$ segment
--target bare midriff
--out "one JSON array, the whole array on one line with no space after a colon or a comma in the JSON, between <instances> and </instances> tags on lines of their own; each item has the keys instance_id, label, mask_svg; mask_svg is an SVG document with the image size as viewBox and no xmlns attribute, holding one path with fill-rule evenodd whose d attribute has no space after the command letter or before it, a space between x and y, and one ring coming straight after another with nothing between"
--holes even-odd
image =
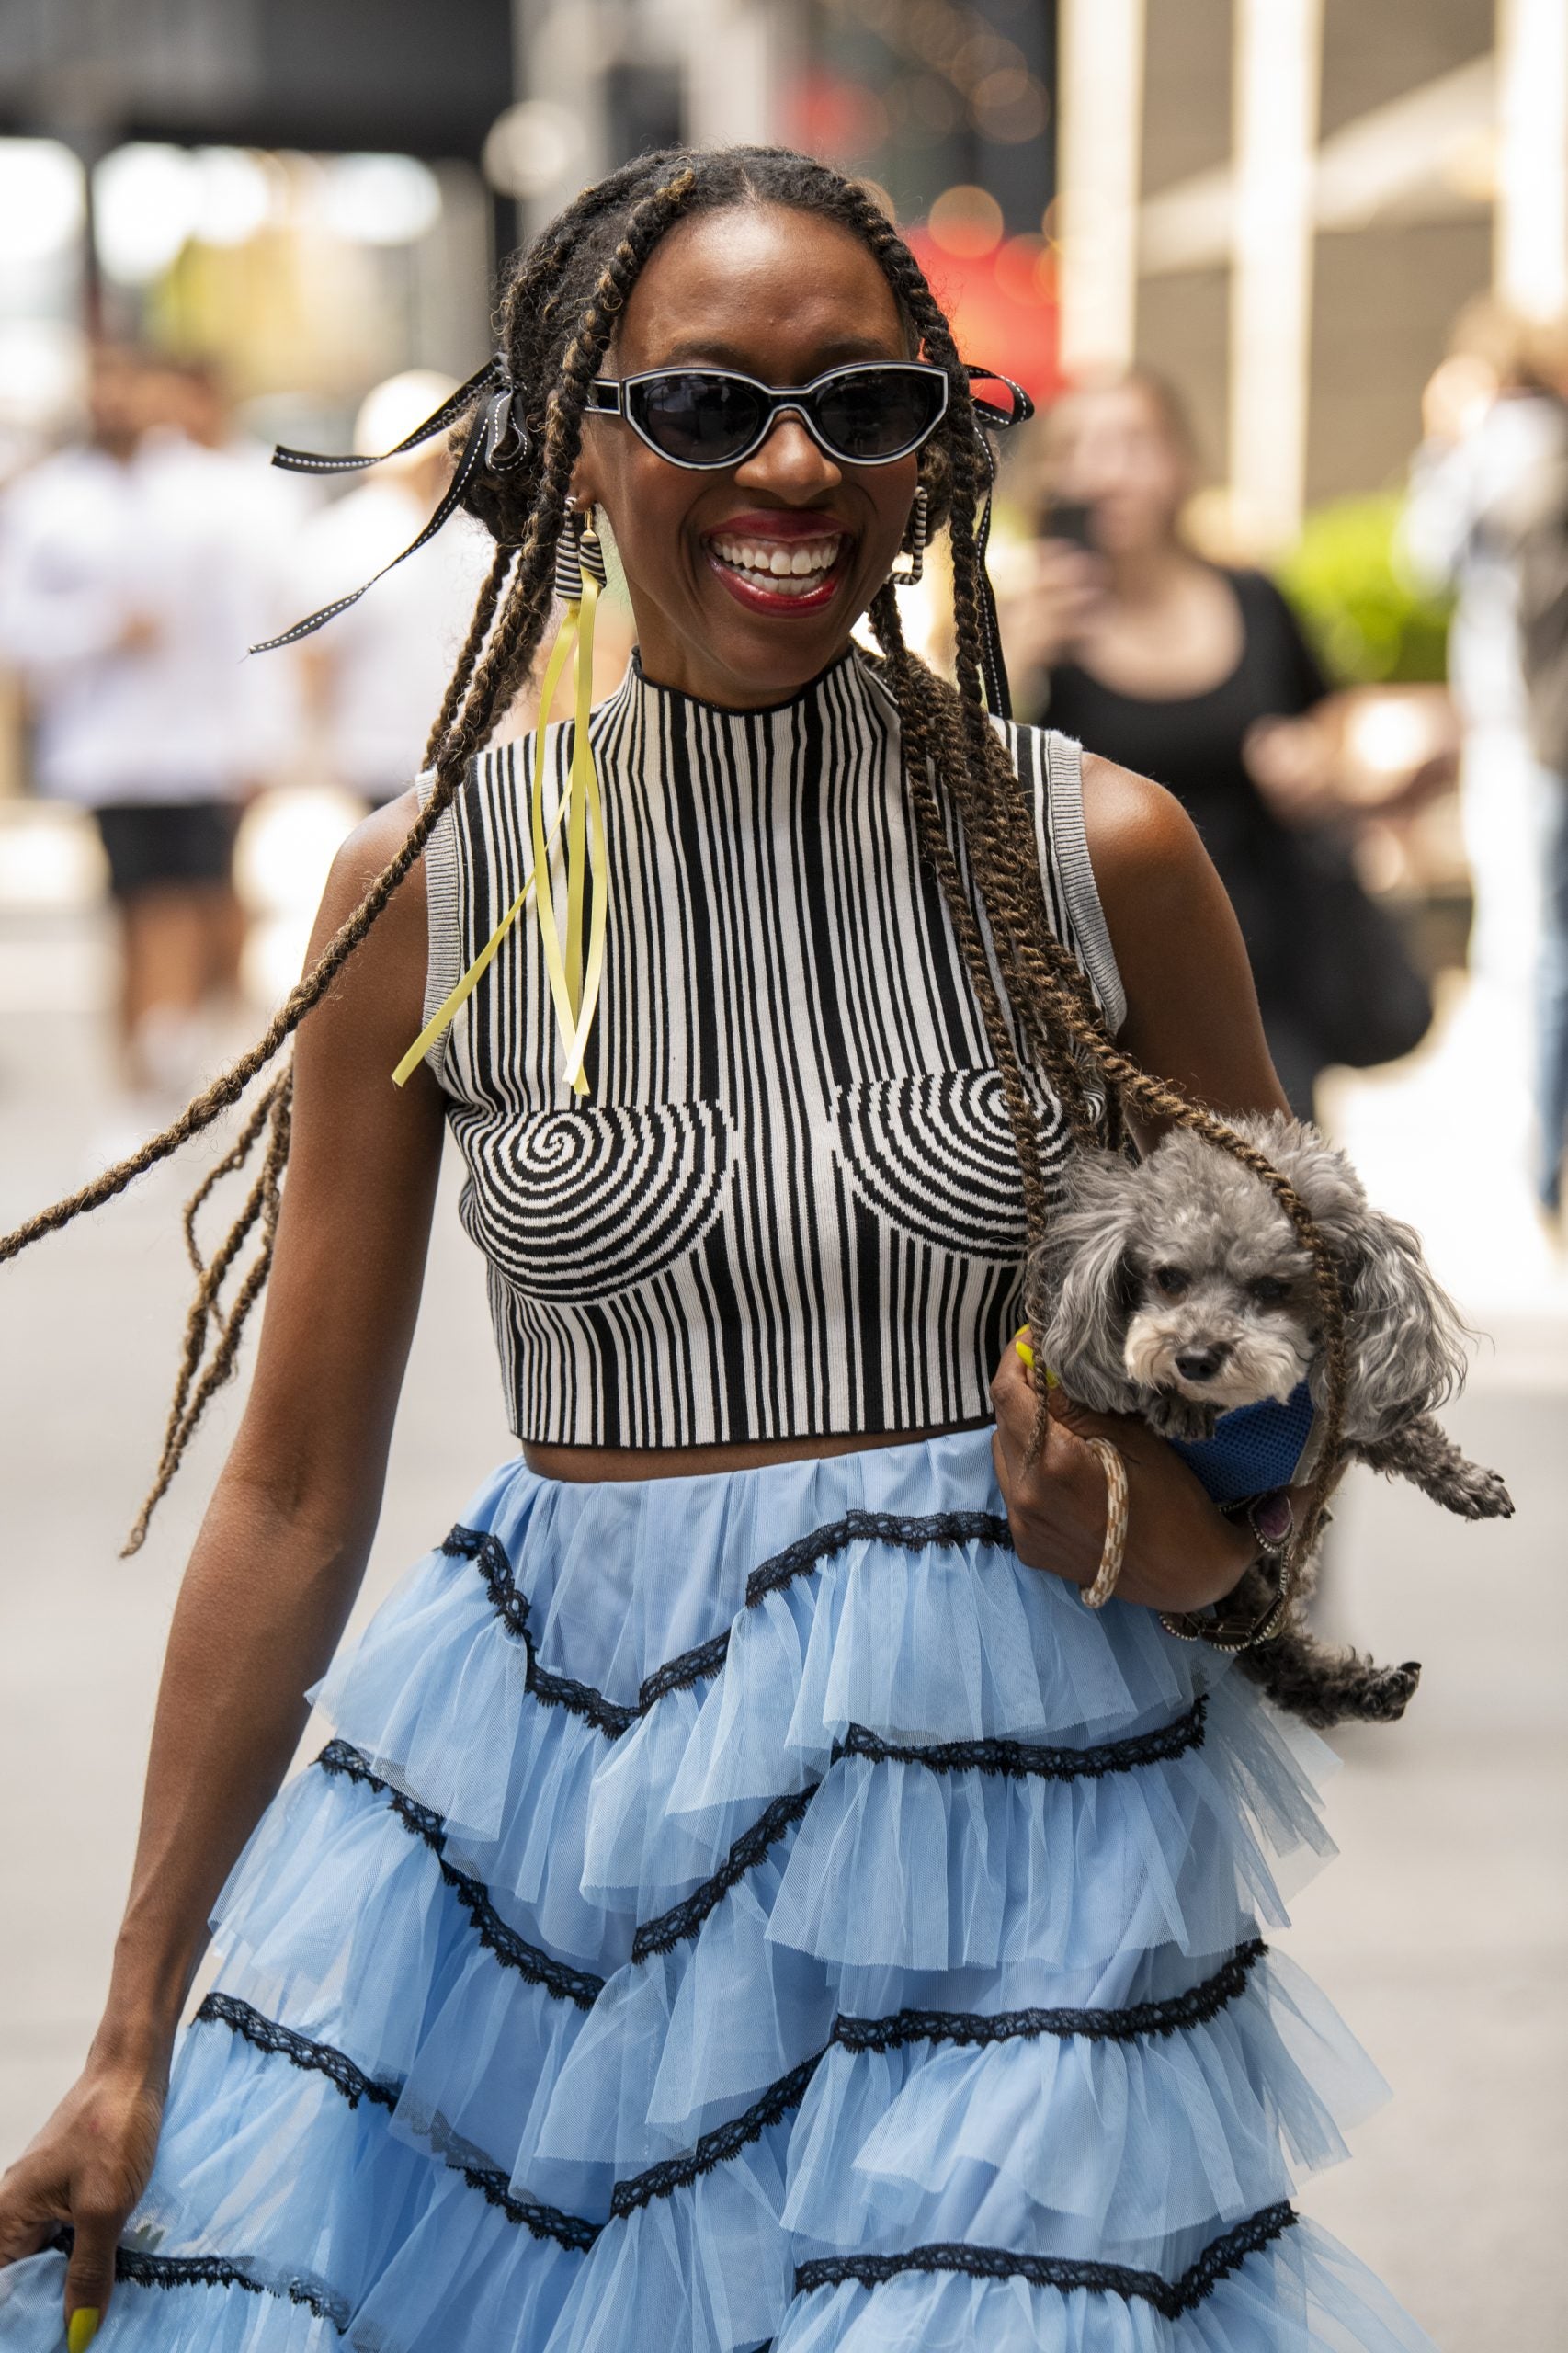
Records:
<instances>
[{"instance_id":1,"label":"bare midriff","mask_svg":"<svg viewBox=\"0 0 1568 2353\"><path fill-rule=\"evenodd\" d=\"M839 1456L873 1449L915 1444L960 1429L985 1426L978 1422L872 1434L849 1433L653 1449L601 1448L526 1443L522 1450L528 1468L539 1476L565 1483L627 1482L730 1472L784 1462Z\"/></svg>"}]
</instances>

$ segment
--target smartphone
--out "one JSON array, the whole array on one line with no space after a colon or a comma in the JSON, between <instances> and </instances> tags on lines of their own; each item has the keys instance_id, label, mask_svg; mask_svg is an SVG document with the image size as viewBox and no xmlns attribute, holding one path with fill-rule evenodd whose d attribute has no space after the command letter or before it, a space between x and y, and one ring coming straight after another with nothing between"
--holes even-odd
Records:
<instances>
[{"instance_id":1,"label":"smartphone","mask_svg":"<svg viewBox=\"0 0 1568 2353\"><path fill-rule=\"evenodd\" d=\"M1096 545L1093 530L1094 507L1089 502L1052 498L1043 503L1038 519L1038 531L1040 538L1062 541L1087 552L1096 552Z\"/></svg>"}]
</instances>

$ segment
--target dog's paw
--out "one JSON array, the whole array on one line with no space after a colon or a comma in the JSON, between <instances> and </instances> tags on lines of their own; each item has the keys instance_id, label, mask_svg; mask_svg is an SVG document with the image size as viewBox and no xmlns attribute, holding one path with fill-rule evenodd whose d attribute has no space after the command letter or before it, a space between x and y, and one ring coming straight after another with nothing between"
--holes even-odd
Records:
<instances>
[{"instance_id":1,"label":"dog's paw","mask_svg":"<svg viewBox=\"0 0 1568 2353\"><path fill-rule=\"evenodd\" d=\"M1467 1461L1460 1465L1451 1482L1449 1507L1461 1516L1474 1519L1513 1517L1515 1506L1500 1472Z\"/></svg>"},{"instance_id":2,"label":"dog's paw","mask_svg":"<svg viewBox=\"0 0 1568 2353\"><path fill-rule=\"evenodd\" d=\"M1144 1417L1150 1427L1164 1438L1192 1442L1211 1438L1221 1411L1216 1405L1190 1400L1174 1389L1158 1390L1145 1409Z\"/></svg>"}]
</instances>

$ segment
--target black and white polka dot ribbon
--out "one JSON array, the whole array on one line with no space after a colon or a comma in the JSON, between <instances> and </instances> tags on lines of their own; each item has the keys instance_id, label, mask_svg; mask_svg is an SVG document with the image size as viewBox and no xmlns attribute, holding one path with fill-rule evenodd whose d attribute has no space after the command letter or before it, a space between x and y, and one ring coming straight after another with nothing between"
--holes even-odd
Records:
<instances>
[{"instance_id":1,"label":"black and white polka dot ribbon","mask_svg":"<svg viewBox=\"0 0 1568 2353\"><path fill-rule=\"evenodd\" d=\"M1010 721L1012 714L1010 687L1006 667L994 596L986 561L992 517L992 492L996 472L994 454L983 428L1004 432L1026 422L1034 415L1034 404L1021 386L996 370L971 365L965 370L971 381L988 381L1006 385L1014 404L1009 411L971 393L971 401L987 471L987 488L976 529L981 617L981 670L988 708L993 716Z\"/></svg>"},{"instance_id":2,"label":"black and white polka dot ribbon","mask_svg":"<svg viewBox=\"0 0 1568 2353\"><path fill-rule=\"evenodd\" d=\"M376 455L329 455L277 447L271 462L282 471L325 475L360 472L415 449L451 427L475 404L472 419L450 481L426 526L410 544L358 587L312 613L276 637L250 647L252 654L287 647L315 632L359 600L379 580L435 537L459 507L478 469L502 472L519 462L528 449L526 432L514 414L514 395L504 360L494 356L391 450Z\"/></svg>"}]
</instances>

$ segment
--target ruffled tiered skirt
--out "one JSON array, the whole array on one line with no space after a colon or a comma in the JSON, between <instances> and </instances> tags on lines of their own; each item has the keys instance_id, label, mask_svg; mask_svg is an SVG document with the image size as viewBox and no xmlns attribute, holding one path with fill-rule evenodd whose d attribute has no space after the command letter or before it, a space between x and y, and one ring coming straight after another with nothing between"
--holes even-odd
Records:
<instances>
[{"instance_id":1,"label":"ruffled tiered skirt","mask_svg":"<svg viewBox=\"0 0 1568 2353\"><path fill-rule=\"evenodd\" d=\"M1216 1656L1167 1640L1150 1613L1114 1603L1099 1615L1013 1554L984 1433L732 1475L573 1488L507 1465L333 1669L320 1695L336 1734L265 1815L219 1903L219 1984L182 2038L155 2176L124 2237L105 2353L1408 2353L1426 2341L1360 2268L1291 2210L1294 2180L1345 2153L1340 2131L1382 2087L1321 1997L1266 1942L1292 1878L1329 1851L1308 1779L1327 1751L1278 1722ZM34 2353L58 2345L64 2256L55 2249L0 2275L0 2344Z\"/></svg>"}]
</instances>

